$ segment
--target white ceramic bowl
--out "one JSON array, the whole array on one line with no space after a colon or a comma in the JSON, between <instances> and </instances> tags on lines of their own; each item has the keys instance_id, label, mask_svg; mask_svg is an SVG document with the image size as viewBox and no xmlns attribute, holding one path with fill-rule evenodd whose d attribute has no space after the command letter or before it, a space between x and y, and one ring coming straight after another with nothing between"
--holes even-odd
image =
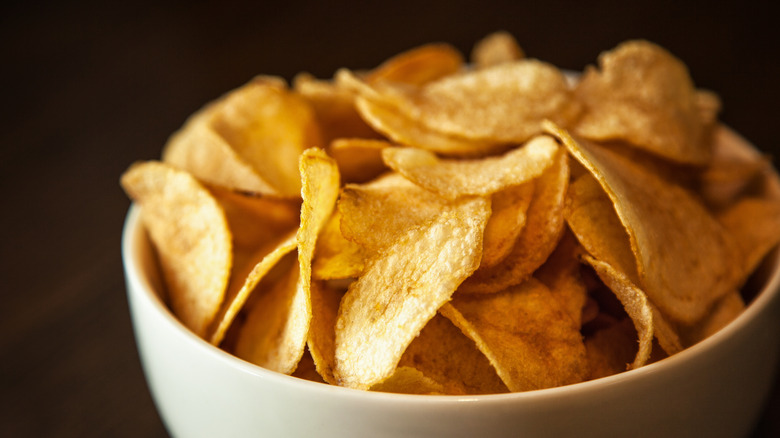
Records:
<instances>
[{"instance_id":1,"label":"white ceramic bowl","mask_svg":"<svg viewBox=\"0 0 780 438\"><path fill-rule=\"evenodd\" d=\"M513 394L473 396L425 396L365 392L315 383L265 370L235 357L203 341L180 324L157 295L159 281L153 251L139 220L139 207L130 208L123 233L123 253L128 295L136 338L146 376L161 417L173 436L182 437L549 437L737 437L749 434L769 392L777 366L780 347L780 256L776 250L769 259L765 286L742 315L715 335L670 358L614 376L563 387Z\"/></svg>"}]
</instances>

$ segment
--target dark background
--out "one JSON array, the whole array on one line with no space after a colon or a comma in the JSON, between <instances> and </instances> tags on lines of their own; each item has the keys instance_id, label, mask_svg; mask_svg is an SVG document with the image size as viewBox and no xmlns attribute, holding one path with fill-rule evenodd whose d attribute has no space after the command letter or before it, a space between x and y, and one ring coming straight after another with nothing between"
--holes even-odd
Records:
<instances>
[{"instance_id":1,"label":"dark background","mask_svg":"<svg viewBox=\"0 0 780 438\"><path fill-rule=\"evenodd\" d=\"M168 135L202 104L262 73L290 78L301 70L329 78L338 67L371 68L395 53L427 42L448 41L467 54L476 40L500 28L512 32L529 55L575 71L596 60L598 53L628 38L647 38L667 48L687 63L697 86L718 91L725 105L721 118L768 154L778 156L780 70L777 19L758 3L658 1L650 2L505 2L471 1L428 2L418 1L360 2L106 2L6 2L0 11L0 231L0 436L19 437L166 436L141 373L128 314L120 256L120 234L129 202L117 184L119 176L133 160L157 158ZM775 388L754 437L780 436L780 390Z\"/></svg>"}]
</instances>

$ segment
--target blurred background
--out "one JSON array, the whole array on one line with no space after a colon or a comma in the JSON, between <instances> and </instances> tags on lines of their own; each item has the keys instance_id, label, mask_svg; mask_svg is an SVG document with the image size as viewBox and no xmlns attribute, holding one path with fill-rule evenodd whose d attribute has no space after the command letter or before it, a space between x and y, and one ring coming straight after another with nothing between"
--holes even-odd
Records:
<instances>
[{"instance_id":1,"label":"blurred background","mask_svg":"<svg viewBox=\"0 0 780 438\"><path fill-rule=\"evenodd\" d=\"M264 2L219 1L215 2L36 2L6 1L0 8L0 149L0 436L31 437L166 436L143 377L129 321L120 256L120 234L129 203L118 184L119 175L135 160L157 158L167 137L204 103L262 73L289 79L302 70L326 79L340 67L369 68L399 52L430 41L449 42L467 54L478 39L498 29L511 32L529 55L575 71L595 62L599 53L629 38L645 38L662 45L686 62L697 86L717 91L724 103L721 119L776 160L780 150L776 133L780 119L780 60L776 18L758 2L705 2L501 1ZM780 390L775 387L753 437L780 437Z\"/></svg>"}]
</instances>

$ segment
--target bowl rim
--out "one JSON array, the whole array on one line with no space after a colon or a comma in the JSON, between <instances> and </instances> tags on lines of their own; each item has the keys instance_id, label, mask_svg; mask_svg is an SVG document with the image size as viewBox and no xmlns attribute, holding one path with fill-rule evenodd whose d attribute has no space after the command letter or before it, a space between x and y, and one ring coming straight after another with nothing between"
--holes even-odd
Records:
<instances>
[{"instance_id":1,"label":"bowl rim","mask_svg":"<svg viewBox=\"0 0 780 438\"><path fill-rule=\"evenodd\" d=\"M144 257L149 257L153 249L140 219L141 207L133 202L128 210L123 227L121 246L128 298L142 300L153 308L156 317L164 319L166 324L193 347L230 367L247 374L274 381L279 384L296 386L306 391L323 392L331 396L358 397L362 400L374 400L387 402L448 404L468 402L491 403L530 399L537 400L548 397L570 397L574 394L621 384L681 366L689 360L706 354L728 339L734 336L755 318L780 292L780 251L774 250L769 257L769 270L766 282L740 315L716 333L676 354L639 368L600 378L557 387L511 393L470 395L432 395L402 394L360 390L315 382L268 370L237 357L207 342L185 327L173 314L155 291L150 273L143 271Z\"/></svg>"}]
</instances>

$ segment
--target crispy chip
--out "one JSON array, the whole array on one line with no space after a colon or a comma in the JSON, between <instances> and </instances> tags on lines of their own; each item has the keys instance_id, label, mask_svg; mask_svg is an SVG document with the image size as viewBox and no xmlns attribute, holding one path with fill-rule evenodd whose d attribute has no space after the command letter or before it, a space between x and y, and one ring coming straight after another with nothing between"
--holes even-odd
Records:
<instances>
[{"instance_id":1,"label":"crispy chip","mask_svg":"<svg viewBox=\"0 0 780 438\"><path fill-rule=\"evenodd\" d=\"M489 200L482 198L464 199L424 225L412 228L368 263L365 273L350 287L342 302L336 329L336 377L341 385L356 388L367 388L384 380L391 375L404 351L442 304L448 301L459 284L475 270L481 257L482 236L490 211Z\"/></svg>"},{"instance_id":2,"label":"crispy chip","mask_svg":"<svg viewBox=\"0 0 780 438\"><path fill-rule=\"evenodd\" d=\"M408 367L397 367L390 377L383 381L374 385L370 389L371 391L410 394L442 394L444 390L441 384L426 376L420 371L414 368Z\"/></svg>"},{"instance_id":3,"label":"crispy chip","mask_svg":"<svg viewBox=\"0 0 780 438\"><path fill-rule=\"evenodd\" d=\"M441 43L425 45L402 53L389 59L366 75L365 80L369 83L376 83L385 81L398 82L415 85L422 85L429 82L459 72L463 67L463 57L459 51L450 45Z\"/></svg>"},{"instance_id":4,"label":"crispy chip","mask_svg":"<svg viewBox=\"0 0 780 438\"><path fill-rule=\"evenodd\" d=\"M737 251L725 230L711 215L692 193L649 172L640 165L625 158L610 149L582 140L576 140L565 131L550 124L547 128L562 140L573 156L595 176L612 201L618 216L628 232L632 249L637 259L641 287L661 312L676 321L690 323L700 319L714 302L735 288L738 275L734 258Z\"/></svg>"},{"instance_id":5,"label":"crispy chip","mask_svg":"<svg viewBox=\"0 0 780 438\"><path fill-rule=\"evenodd\" d=\"M311 285L311 296L313 313L307 343L308 348L318 373L324 381L333 384L337 383L333 374L335 366L335 328L340 302L345 291L331 287L320 281L313 281Z\"/></svg>"},{"instance_id":6,"label":"crispy chip","mask_svg":"<svg viewBox=\"0 0 780 438\"><path fill-rule=\"evenodd\" d=\"M585 342L590 372L589 379L595 379L619 373L627 370L637 354L636 333L633 324L629 318L618 320L612 319L607 326L586 337Z\"/></svg>"},{"instance_id":7,"label":"crispy chip","mask_svg":"<svg viewBox=\"0 0 780 438\"><path fill-rule=\"evenodd\" d=\"M504 31L500 31L491 34L476 43L471 54L471 62L478 68L484 68L499 64L511 62L519 60L525 57L524 52L515 39L510 33Z\"/></svg>"},{"instance_id":8,"label":"crispy chip","mask_svg":"<svg viewBox=\"0 0 780 438\"><path fill-rule=\"evenodd\" d=\"M540 268L535 272L534 276L549 288L554 297L569 316L578 328L583 324L583 314L588 297L586 284L581 272L580 256L583 250L574 237L570 232L565 232L555 250Z\"/></svg>"},{"instance_id":9,"label":"crispy chip","mask_svg":"<svg viewBox=\"0 0 780 438\"><path fill-rule=\"evenodd\" d=\"M467 337L445 317L436 314L426 325L405 351L398 364L399 368L404 367L414 368L441 385L440 392L447 394L480 394L503 393L508 391L485 355L480 352L473 341Z\"/></svg>"},{"instance_id":10,"label":"crispy chip","mask_svg":"<svg viewBox=\"0 0 780 438\"><path fill-rule=\"evenodd\" d=\"M585 349L579 329L560 306L547 287L532 277L520 285L513 286L499 293L483 295L456 295L451 302L442 307L442 313L465 333L488 358L503 381L511 391L522 391L546 388L579 382L587 378L587 362Z\"/></svg>"},{"instance_id":11,"label":"crispy chip","mask_svg":"<svg viewBox=\"0 0 780 438\"><path fill-rule=\"evenodd\" d=\"M333 157L337 162L342 179L344 183L353 182L359 183L369 181L387 170L387 168L382 160L382 150L393 145L389 142L381 140L358 138L339 138L331 142L328 149L329 155Z\"/></svg>"},{"instance_id":12,"label":"crispy chip","mask_svg":"<svg viewBox=\"0 0 780 438\"><path fill-rule=\"evenodd\" d=\"M559 145L547 135L534 137L521 147L512 150L501 156L469 160L446 160L437 158L432 152L421 149L409 148L387 148L382 151L382 157L387 165L418 185L449 199L454 199L460 196L477 195L489 195L513 185L521 184L533 180L553 164Z\"/></svg>"},{"instance_id":13,"label":"crispy chip","mask_svg":"<svg viewBox=\"0 0 780 438\"><path fill-rule=\"evenodd\" d=\"M499 264L484 269L480 268L460 286L459 293L489 293L501 291L512 285L519 284L531 276L535 270L541 266L556 247L564 229L563 211L565 195L569 180L568 156L561 150L556 155L555 162L536 180L534 195L527 212L526 222L509 255Z\"/></svg>"},{"instance_id":14,"label":"crispy chip","mask_svg":"<svg viewBox=\"0 0 780 438\"><path fill-rule=\"evenodd\" d=\"M577 98L585 103L586 111L576 126L576 132L582 137L593 140L625 140L635 146L666 158L684 163L697 164L707 163L712 154L708 136L709 122L713 116L703 114L699 105L700 99L685 65L667 51L652 43L637 40L623 43L611 51L603 53L599 58L600 71L592 68L586 70L576 89ZM710 106L717 104L706 98Z\"/></svg>"},{"instance_id":15,"label":"crispy chip","mask_svg":"<svg viewBox=\"0 0 780 438\"><path fill-rule=\"evenodd\" d=\"M526 214L534 192L534 183L531 181L524 184L511 186L495 193L491 196L492 213L485 229L482 259L479 266L484 269L494 266L505 259L511 251L526 222Z\"/></svg>"},{"instance_id":16,"label":"crispy chip","mask_svg":"<svg viewBox=\"0 0 780 438\"><path fill-rule=\"evenodd\" d=\"M183 324L200 336L204 336L207 328L217 313L223 300L232 264L232 238L224 212L217 201L208 190L189 174L160 162L149 161L133 164L122 176L121 183L127 194L141 206L143 222L157 251L162 272L167 288L167 297L172 310Z\"/></svg>"},{"instance_id":17,"label":"crispy chip","mask_svg":"<svg viewBox=\"0 0 780 438\"><path fill-rule=\"evenodd\" d=\"M340 215L336 209L319 236L316 245L315 254L312 264L312 275L314 279L323 280L332 280L358 277L363 271L367 257L367 252L364 247L342 237Z\"/></svg>"},{"instance_id":18,"label":"crispy chip","mask_svg":"<svg viewBox=\"0 0 780 438\"><path fill-rule=\"evenodd\" d=\"M389 174L368 184L362 185L349 184L343 187L338 204L338 209L341 219L341 230L344 237L363 246L370 251L376 251L388 246L411 228L422 224L442 212L449 203L444 199L419 187L397 174Z\"/></svg>"},{"instance_id":19,"label":"crispy chip","mask_svg":"<svg viewBox=\"0 0 780 438\"><path fill-rule=\"evenodd\" d=\"M300 190L300 177L298 173L298 156L304 149L315 146L322 146L322 139L312 109L304 99L287 90L283 82L274 78L259 77L233 91L212 105L169 142L164 153L164 160L188 170L204 181L236 189L289 197L298 197ZM234 185L248 179L254 186L248 187ZM234 170L239 171L240 179L231 175Z\"/></svg>"}]
</instances>

